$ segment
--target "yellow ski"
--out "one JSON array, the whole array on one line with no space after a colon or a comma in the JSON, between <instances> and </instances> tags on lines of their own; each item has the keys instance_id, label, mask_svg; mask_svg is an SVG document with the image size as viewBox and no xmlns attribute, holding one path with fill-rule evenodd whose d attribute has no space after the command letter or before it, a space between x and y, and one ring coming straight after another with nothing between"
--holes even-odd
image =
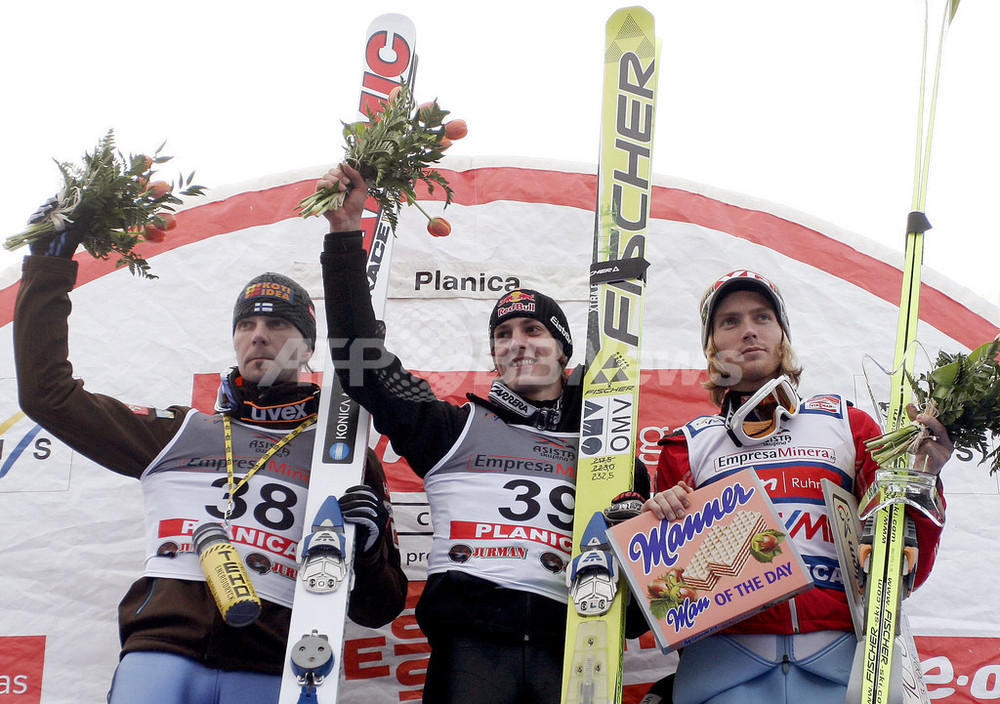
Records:
<instances>
[{"instance_id":1,"label":"yellow ski","mask_svg":"<svg viewBox=\"0 0 1000 704\"><path fill-rule=\"evenodd\" d=\"M859 679L861 704L887 704L901 699L902 692L899 682L901 655L895 641L899 633L900 605L902 597L905 500L907 492L921 478L910 473L904 465L883 468L877 474L876 482L862 500L861 507L870 507L864 515L874 522L872 549L866 587L866 606L864 628L848 696L849 701L856 698ZM894 429L909 421L904 410L912 395L906 375L913 373L918 317L924 232L931 227L924 213L931 141L943 44L946 31L958 8L959 0L948 0L940 33L936 66L925 141L923 136L924 120L924 88L927 76L927 29L925 17L924 60L921 81L916 161L912 209L908 220L901 295L886 429Z\"/></svg>"},{"instance_id":2,"label":"yellow ski","mask_svg":"<svg viewBox=\"0 0 1000 704\"><path fill-rule=\"evenodd\" d=\"M652 15L639 6L617 10L607 21L602 111L602 124L594 250L591 268L587 345L574 522L574 559L568 575L571 581L563 681L562 701L567 704L604 704L621 700L624 597L604 536L603 511L618 494L633 488L640 363L639 356L646 263L644 254L651 195L653 137L658 48Z\"/></svg>"}]
</instances>

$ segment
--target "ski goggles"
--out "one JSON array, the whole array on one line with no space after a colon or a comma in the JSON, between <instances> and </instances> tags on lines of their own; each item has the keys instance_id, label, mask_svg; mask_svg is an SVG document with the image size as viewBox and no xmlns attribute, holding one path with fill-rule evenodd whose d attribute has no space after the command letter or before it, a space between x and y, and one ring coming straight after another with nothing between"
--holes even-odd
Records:
<instances>
[{"instance_id":1,"label":"ski goggles","mask_svg":"<svg viewBox=\"0 0 1000 704\"><path fill-rule=\"evenodd\" d=\"M781 422L797 415L799 408L799 397L786 376L782 375L768 382L761 387L727 418L726 425L729 435L740 447L759 444L776 434L781 429Z\"/></svg>"}]
</instances>

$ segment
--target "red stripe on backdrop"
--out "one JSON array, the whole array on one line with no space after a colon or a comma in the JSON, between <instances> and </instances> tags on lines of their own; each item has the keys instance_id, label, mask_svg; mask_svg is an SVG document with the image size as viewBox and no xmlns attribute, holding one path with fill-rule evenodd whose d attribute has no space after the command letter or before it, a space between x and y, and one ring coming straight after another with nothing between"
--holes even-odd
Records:
<instances>
[{"instance_id":1,"label":"red stripe on backdrop","mask_svg":"<svg viewBox=\"0 0 1000 704\"><path fill-rule=\"evenodd\" d=\"M654 218L686 222L730 234L767 247L844 280L892 304L898 306L902 275L898 268L807 227L762 211L744 208L676 188L655 187L652 214ZM454 191L454 202L465 205L478 205L500 200L530 203L543 203L592 210L596 201L596 175L513 167L486 167L458 172L441 169ZM295 216L295 205L313 189L313 180L307 180L263 190L240 193L224 200L178 212L178 226L163 245L142 245L138 251L150 257L190 243L243 228L271 224ZM925 284L921 294L921 319L971 348L996 335L996 326L943 293ZM78 286L114 270L113 263L78 255L81 264ZM0 290L0 325L10 322L18 284ZM431 195L421 188L418 194L424 200L445 200L440 187Z\"/></svg>"},{"instance_id":2,"label":"red stripe on backdrop","mask_svg":"<svg viewBox=\"0 0 1000 704\"><path fill-rule=\"evenodd\" d=\"M652 214L653 218L686 222L719 230L764 246L844 280L898 307L902 285L902 271L886 262L860 252L846 244L809 228L765 212L745 209L701 195L675 189L659 188L653 200ZM942 332L972 348L994 337L997 329L995 325L935 288L921 284L920 318Z\"/></svg>"}]
</instances>

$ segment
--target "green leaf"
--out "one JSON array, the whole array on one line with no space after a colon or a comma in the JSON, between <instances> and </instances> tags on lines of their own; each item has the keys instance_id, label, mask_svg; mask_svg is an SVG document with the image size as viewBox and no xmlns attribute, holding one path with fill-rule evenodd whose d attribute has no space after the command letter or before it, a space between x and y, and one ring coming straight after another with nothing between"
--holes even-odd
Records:
<instances>
[{"instance_id":1,"label":"green leaf","mask_svg":"<svg viewBox=\"0 0 1000 704\"><path fill-rule=\"evenodd\" d=\"M408 88L402 85L397 95L386 103L383 111L379 114L368 108L369 122L344 123L345 161L359 171L369 186L369 193L379 201L392 228L397 225L400 201L414 202L414 188L417 182L425 183L431 192L435 185L443 186L446 194L445 206L450 204L453 194L444 177L431 167L443 158L441 143L443 133L442 121L448 113L435 102L418 111ZM303 216L316 215L328 208L316 202L307 203L305 198L299 205Z\"/></svg>"},{"instance_id":2,"label":"green leaf","mask_svg":"<svg viewBox=\"0 0 1000 704\"><path fill-rule=\"evenodd\" d=\"M137 233L144 226L152 221L160 210L172 210L169 205L182 203L172 192L158 199L147 196L144 185L155 172L147 168L145 155L133 155L127 158L115 149L114 130L109 130L99 142L93 153L84 153L81 166L63 162L56 162L63 178L60 201L66 208L58 213L73 227L84 229L86 234L82 242L86 251L96 258L109 259L112 253L119 255L116 266L127 266L133 274L146 278L154 278L145 259L132 250L141 240ZM5 246L19 246L50 234L53 230L50 222L48 228L32 227L6 241ZM154 164L164 163L172 157L159 156L162 143L152 158Z\"/></svg>"}]
</instances>

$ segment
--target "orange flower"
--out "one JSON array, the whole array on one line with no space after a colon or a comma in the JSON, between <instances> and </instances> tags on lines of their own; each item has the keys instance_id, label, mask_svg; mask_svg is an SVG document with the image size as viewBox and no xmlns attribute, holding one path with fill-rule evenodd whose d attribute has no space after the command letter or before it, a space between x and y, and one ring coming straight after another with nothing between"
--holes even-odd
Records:
<instances>
[{"instance_id":1,"label":"orange flower","mask_svg":"<svg viewBox=\"0 0 1000 704\"><path fill-rule=\"evenodd\" d=\"M449 222L443 218L439 217L435 217L430 220L426 230L433 236L438 237L444 237L450 234L451 230L451 226Z\"/></svg>"},{"instance_id":2,"label":"orange flower","mask_svg":"<svg viewBox=\"0 0 1000 704\"><path fill-rule=\"evenodd\" d=\"M153 224L154 227L167 231L174 229L177 226L176 217L173 213L165 212L161 212L154 217Z\"/></svg>"},{"instance_id":3,"label":"orange flower","mask_svg":"<svg viewBox=\"0 0 1000 704\"><path fill-rule=\"evenodd\" d=\"M444 133L445 137L452 140L456 140L464 138L468 133L468 129L466 121L461 119L455 119L444 124Z\"/></svg>"},{"instance_id":4,"label":"orange flower","mask_svg":"<svg viewBox=\"0 0 1000 704\"><path fill-rule=\"evenodd\" d=\"M158 200L166 196L172 189L171 185L164 181L156 181L151 183L146 191L148 195L154 199Z\"/></svg>"},{"instance_id":5,"label":"orange flower","mask_svg":"<svg viewBox=\"0 0 1000 704\"><path fill-rule=\"evenodd\" d=\"M420 104L417 108L417 116L419 121L426 122L428 118L438 107L436 101L431 101Z\"/></svg>"},{"instance_id":6,"label":"orange flower","mask_svg":"<svg viewBox=\"0 0 1000 704\"><path fill-rule=\"evenodd\" d=\"M146 225L143 232L143 239L149 242L158 243L164 241L166 234L165 230L155 227L152 225Z\"/></svg>"}]
</instances>

